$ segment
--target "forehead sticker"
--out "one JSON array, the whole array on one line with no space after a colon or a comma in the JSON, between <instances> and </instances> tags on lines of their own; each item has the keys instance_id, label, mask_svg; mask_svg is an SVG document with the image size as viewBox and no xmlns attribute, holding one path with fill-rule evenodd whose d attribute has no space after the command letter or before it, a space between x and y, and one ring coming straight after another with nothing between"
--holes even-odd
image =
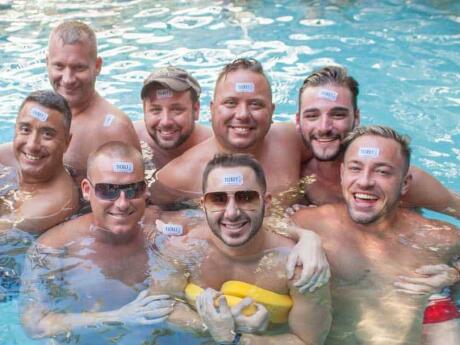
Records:
<instances>
[{"instance_id":1,"label":"forehead sticker","mask_svg":"<svg viewBox=\"0 0 460 345\"><path fill-rule=\"evenodd\" d=\"M106 115L104 119L103 126L106 127L110 126L112 123L114 119L114 115L110 114L106 114Z\"/></svg>"},{"instance_id":2,"label":"forehead sticker","mask_svg":"<svg viewBox=\"0 0 460 345\"><path fill-rule=\"evenodd\" d=\"M173 95L172 91L169 89L160 89L156 90L156 96L158 99L171 98Z\"/></svg>"},{"instance_id":3,"label":"forehead sticker","mask_svg":"<svg viewBox=\"0 0 460 345\"><path fill-rule=\"evenodd\" d=\"M243 183L243 176L240 174L237 174L233 175L224 175L222 179L224 185L242 185Z\"/></svg>"},{"instance_id":4,"label":"forehead sticker","mask_svg":"<svg viewBox=\"0 0 460 345\"><path fill-rule=\"evenodd\" d=\"M235 86L235 91L240 92L244 92L253 93L255 89L254 85L255 84L251 82L247 82L245 83L236 83Z\"/></svg>"},{"instance_id":5,"label":"forehead sticker","mask_svg":"<svg viewBox=\"0 0 460 345\"><path fill-rule=\"evenodd\" d=\"M119 161L121 162L115 162L112 164L112 168L113 172L119 172L128 173L132 173L133 171L133 163L131 162L123 162Z\"/></svg>"},{"instance_id":6,"label":"forehead sticker","mask_svg":"<svg viewBox=\"0 0 460 345\"><path fill-rule=\"evenodd\" d=\"M359 150L358 155L361 157L375 158L379 156L379 148L369 147L360 147Z\"/></svg>"},{"instance_id":7,"label":"forehead sticker","mask_svg":"<svg viewBox=\"0 0 460 345\"><path fill-rule=\"evenodd\" d=\"M335 91L327 89L320 89L317 96L318 98L322 98L331 101L336 101L337 97L338 94Z\"/></svg>"},{"instance_id":8,"label":"forehead sticker","mask_svg":"<svg viewBox=\"0 0 460 345\"><path fill-rule=\"evenodd\" d=\"M183 229L182 225L178 224L173 224L169 223L167 224L163 224L162 228L161 226L160 229L160 230L163 234L173 236L181 236L183 233Z\"/></svg>"},{"instance_id":9,"label":"forehead sticker","mask_svg":"<svg viewBox=\"0 0 460 345\"><path fill-rule=\"evenodd\" d=\"M35 118L43 122L47 121L48 115L46 112L44 112L37 108L32 108L30 112L30 115Z\"/></svg>"}]
</instances>

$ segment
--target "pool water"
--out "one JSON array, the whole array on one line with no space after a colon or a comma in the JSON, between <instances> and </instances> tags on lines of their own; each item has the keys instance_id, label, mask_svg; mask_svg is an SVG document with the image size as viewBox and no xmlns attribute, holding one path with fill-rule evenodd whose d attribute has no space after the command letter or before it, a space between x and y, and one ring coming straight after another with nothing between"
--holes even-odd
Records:
<instances>
[{"instance_id":1,"label":"pool water","mask_svg":"<svg viewBox=\"0 0 460 345\"><path fill-rule=\"evenodd\" d=\"M50 87L46 76L45 53L49 31L60 22L69 19L82 20L92 26L98 36L99 52L105 62L97 84L99 92L124 111L134 120L142 119L140 92L143 80L153 68L169 65L184 67L193 73L203 87L200 123L209 124L209 104L217 72L225 64L237 57L252 57L260 60L271 78L276 106L275 121L293 121L297 103L297 91L303 79L314 69L327 64L342 64L360 82L361 90L359 101L363 124L386 124L412 137L413 163L434 175L449 188L460 191L460 45L460 2L453 0L377 1L312 1L290 0L268 1L151 1L142 0L122 1L33 1L19 0L15 1L0 1L0 143L11 141L16 113L20 103L30 91ZM427 216L449 221L460 227L460 221L428 211ZM1 328L0 345L5 343Z\"/></svg>"}]
</instances>

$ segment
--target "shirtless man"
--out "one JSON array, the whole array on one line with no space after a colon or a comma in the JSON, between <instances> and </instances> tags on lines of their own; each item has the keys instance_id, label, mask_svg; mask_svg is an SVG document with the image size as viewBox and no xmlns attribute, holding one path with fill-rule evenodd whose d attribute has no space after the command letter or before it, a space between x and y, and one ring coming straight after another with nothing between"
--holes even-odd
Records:
<instances>
[{"instance_id":1,"label":"shirtless man","mask_svg":"<svg viewBox=\"0 0 460 345\"><path fill-rule=\"evenodd\" d=\"M162 204L168 203L181 198L196 198L200 197L201 177L206 164L216 153L250 153L261 163L267 177L268 192L279 193L296 184L299 178L302 156L305 150L292 125L287 123L277 123L272 125L272 117L275 107L272 101L272 94L269 82L259 62L252 59L237 59L223 68L217 79L213 99L211 103L211 119L214 136L190 149L181 156L172 161L159 171L156 177L159 182L153 185L154 202ZM166 196L161 201L160 196ZM170 197L166 198L168 192Z\"/></svg>"},{"instance_id":2,"label":"shirtless man","mask_svg":"<svg viewBox=\"0 0 460 345\"><path fill-rule=\"evenodd\" d=\"M306 78L303 85L299 91L299 111L296 117L297 127L305 144L314 155L302 166L302 174L305 178L304 184L308 203L318 205L343 201L340 183L340 168L343 158L342 140L351 130L359 125L360 115L357 100L359 89L358 83L353 77L349 76L344 68L336 66L327 66L313 73ZM444 187L434 178L416 167L410 166L412 182L408 192L401 199L406 207L424 207L455 216L460 217L460 196ZM426 267L420 270L417 278L400 281L406 288L421 292L428 293L430 288L453 284L460 275L446 265ZM442 316L436 323L440 330L444 328L441 323L446 315L456 318L451 312L446 312L446 307L452 308L440 300L437 313ZM428 324L434 321L429 318L425 319ZM435 308L432 301L430 308ZM429 328L434 331L434 325Z\"/></svg>"},{"instance_id":3,"label":"shirtless man","mask_svg":"<svg viewBox=\"0 0 460 345\"><path fill-rule=\"evenodd\" d=\"M159 170L170 161L176 158L192 147L208 138L212 135L210 127L194 123L199 119L200 105L199 100L201 89L197 80L186 71L180 68L170 66L154 70L144 81L144 85L141 91L141 96L143 103L144 121L135 122L134 126L140 140L147 143L152 152L154 168Z\"/></svg>"},{"instance_id":4,"label":"shirtless man","mask_svg":"<svg viewBox=\"0 0 460 345\"><path fill-rule=\"evenodd\" d=\"M409 170L410 152L406 139L388 128L375 126L356 129L344 142L344 156L340 171L345 202L300 210L292 217L298 225L316 231L321 237L332 268L332 304L334 308L332 329L325 344L331 345L336 344L346 345L363 344L376 345L421 344L423 312L428 300L428 295L411 295L401 292L392 285L397 277L402 275L409 276L420 265L445 263L454 255L460 253L460 232L455 227L438 221L429 220L408 209L398 207L399 200L410 188L412 176ZM459 336L454 332L447 332L444 344L458 344L459 339L448 339L449 336ZM455 328L455 321L449 325Z\"/></svg>"},{"instance_id":5,"label":"shirtless man","mask_svg":"<svg viewBox=\"0 0 460 345\"><path fill-rule=\"evenodd\" d=\"M268 213L271 201L261 164L249 155L243 154L224 154L215 156L206 166L202 178L203 183L201 203L206 215L207 223L191 232L170 254L176 261L185 255L186 268L189 274L187 282L182 271L178 275L183 284L179 288L180 292L185 288L188 300L192 303L195 298L197 311L216 342L230 344L248 343L253 344L322 344L330 325L330 311L328 287L324 286L314 292L302 294L295 288L287 277L284 268L287 256L294 243L287 239L264 229L263 220ZM218 291L229 281L247 282L246 287L240 287L240 292L246 288L248 284L257 285L256 289L261 288L273 292L278 296L269 298L265 301L259 300L254 295L248 294L258 303L267 303L267 309L270 310L270 304L277 305L277 298L286 299L293 302L291 309L284 310L284 316L277 315L275 310L270 312L270 320L281 324L288 323L289 327L272 331L270 335L236 334L236 320L225 300L219 297ZM188 290L199 290L206 289L202 294ZM233 283L237 291L239 283Z\"/></svg>"},{"instance_id":6,"label":"shirtless man","mask_svg":"<svg viewBox=\"0 0 460 345\"><path fill-rule=\"evenodd\" d=\"M343 151L340 143L348 133L360 124L360 114L357 103L359 88L358 83L353 77L349 76L344 68L336 66L327 66L313 73L305 79L303 85L299 91L299 110L296 116L296 124L304 142L313 155L302 167L302 176L310 177L314 182L305 182L305 192L310 204L321 205L334 202L344 202L341 194L339 168L343 158ZM448 214L460 218L460 195L443 187L436 179L418 168L411 166L410 170L412 177L411 187L402 199L405 205L411 207L421 207Z\"/></svg>"},{"instance_id":7,"label":"shirtless man","mask_svg":"<svg viewBox=\"0 0 460 345\"><path fill-rule=\"evenodd\" d=\"M78 191L72 179L65 169L63 163L63 156L69 145L71 137L70 130L72 116L66 100L61 96L51 91L35 91L27 96L20 106L16 122L14 139L12 145L14 157L9 157L6 163L18 170L19 178L19 187L17 191L12 190L0 198L1 208L0 230L6 230L14 227L29 232L38 234L62 222L78 209Z\"/></svg>"},{"instance_id":8,"label":"shirtless man","mask_svg":"<svg viewBox=\"0 0 460 345\"><path fill-rule=\"evenodd\" d=\"M107 141L120 140L141 149L131 120L120 110L99 95L95 88L96 79L102 68L102 58L97 55L97 43L95 34L91 28L83 23L75 21L66 21L54 28L50 35L46 60L49 80L54 90L66 99L73 115L71 131L73 139L64 157L64 162L70 169L78 186L86 173L86 162L89 154ZM2 152L6 149L4 145Z\"/></svg>"},{"instance_id":9,"label":"shirtless man","mask_svg":"<svg viewBox=\"0 0 460 345\"><path fill-rule=\"evenodd\" d=\"M83 197L91 203L92 212L53 228L39 238L29 251L23 278L22 296L23 300L22 322L29 335L35 338L57 336L57 340L66 343L79 338L81 344L108 344L110 337L122 336L125 332L121 326L151 325L162 321L172 310L172 302L164 296L148 296L147 291L140 292L150 286L149 271L152 266L152 251L147 244L152 230L142 224L146 203L146 191L142 155L133 147L121 142L109 142L98 148L88 159L88 175L82 182Z\"/></svg>"}]
</instances>

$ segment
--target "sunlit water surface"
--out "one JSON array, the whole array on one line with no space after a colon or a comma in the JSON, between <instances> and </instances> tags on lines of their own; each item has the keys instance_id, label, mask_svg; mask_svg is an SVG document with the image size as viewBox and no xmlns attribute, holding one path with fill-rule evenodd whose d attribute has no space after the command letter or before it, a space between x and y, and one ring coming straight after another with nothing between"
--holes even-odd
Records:
<instances>
[{"instance_id":1,"label":"sunlit water surface","mask_svg":"<svg viewBox=\"0 0 460 345\"><path fill-rule=\"evenodd\" d=\"M276 106L275 121L293 121L297 102L297 90L308 73L326 64L342 64L361 84L359 102L363 124L382 124L391 126L412 137L413 162L437 177L449 188L460 191L460 4L456 1L289 1L61 1L5 1L0 1L0 143L12 140L16 112L22 99L33 90L49 88L45 65L45 53L49 31L61 21L71 19L83 20L94 28L98 37L99 53L105 61L97 85L99 92L123 110L134 120L143 118L139 94L143 80L153 68L169 65L184 67L193 73L203 88L200 122L209 124L209 103L218 69L237 57L252 57L260 60L271 78ZM6 304L0 314L0 344L26 344L18 331L17 318ZM459 226L460 222L428 211L429 216L449 221ZM16 301L9 301L13 309Z\"/></svg>"}]
</instances>

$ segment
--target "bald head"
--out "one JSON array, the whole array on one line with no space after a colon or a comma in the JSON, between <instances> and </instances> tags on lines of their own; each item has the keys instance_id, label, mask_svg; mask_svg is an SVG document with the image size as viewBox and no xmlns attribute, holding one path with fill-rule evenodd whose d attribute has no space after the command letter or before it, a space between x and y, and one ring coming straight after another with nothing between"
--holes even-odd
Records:
<instances>
[{"instance_id":1,"label":"bald head","mask_svg":"<svg viewBox=\"0 0 460 345\"><path fill-rule=\"evenodd\" d=\"M87 176L91 177L94 171L97 167L97 163L102 157L112 159L110 160L126 161L133 162L134 166L140 166L143 172L144 167L143 158L141 153L134 147L125 143L117 141L111 141L101 146L95 151L90 154L87 161Z\"/></svg>"}]
</instances>

